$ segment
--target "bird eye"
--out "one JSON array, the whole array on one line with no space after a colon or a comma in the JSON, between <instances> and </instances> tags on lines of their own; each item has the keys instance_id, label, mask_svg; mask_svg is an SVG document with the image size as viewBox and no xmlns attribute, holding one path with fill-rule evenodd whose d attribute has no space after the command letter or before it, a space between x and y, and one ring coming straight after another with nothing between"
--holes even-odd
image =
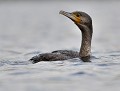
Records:
<instances>
[{"instance_id":1,"label":"bird eye","mask_svg":"<svg viewBox=\"0 0 120 91\"><path fill-rule=\"evenodd\" d=\"M78 17L81 15L77 14L75 15Z\"/></svg>"}]
</instances>

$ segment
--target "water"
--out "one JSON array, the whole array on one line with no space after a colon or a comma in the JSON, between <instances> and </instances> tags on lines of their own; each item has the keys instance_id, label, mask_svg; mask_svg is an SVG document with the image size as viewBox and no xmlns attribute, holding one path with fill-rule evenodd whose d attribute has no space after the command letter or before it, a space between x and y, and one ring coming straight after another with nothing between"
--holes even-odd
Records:
<instances>
[{"instance_id":1,"label":"water","mask_svg":"<svg viewBox=\"0 0 120 91\"><path fill-rule=\"evenodd\" d=\"M33 1L27 2L20 1L22 2L0 2L0 91L114 91L112 90L119 91L120 89L119 85L120 83L120 41L119 43L120 35L119 27L120 21L120 14L119 10L120 6L120 1L104 1L100 2L94 1L73 1L67 2L69 1L54 2L56 1L48 2L42 2L38 1L34 2ZM39 54L39 53L48 52L59 49L68 49L79 50L81 38L81 34L78 28L74 24L74 23L65 17L58 14L60 10L70 11L80 10L89 13L93 20L94 32L92 44L92 55L95 56L91 59L92 63L84 63L79 61L79 59L75 59L63 61L49 62L41 62L36 64L32 64L27 61L32 57Z\"/></svg>"}]
</instances>

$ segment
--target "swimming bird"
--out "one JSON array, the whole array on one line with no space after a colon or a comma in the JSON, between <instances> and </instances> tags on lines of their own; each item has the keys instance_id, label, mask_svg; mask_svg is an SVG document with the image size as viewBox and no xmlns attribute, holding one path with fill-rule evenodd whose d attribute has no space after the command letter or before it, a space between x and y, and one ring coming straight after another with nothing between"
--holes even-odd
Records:
<instances>
[{"instance_id":1,"label":"swimming bird","mask_svg":"<svg viewBox=\"0 0 120 91\"><path fill-rule=\"evenodd\" d=\"M70 50L57 50L50 53L46 53L40 54L31 58L29 61L33 62L31 63L36 63L42 61L58 61L70 59L76 58L80 58L83 62L90 62L91 50L91 43L93 30L92 21L91 17L86 13L84 12L79 11L75 11L70 13L71 12L62 11L62 10L58 13L61 14L67 17L73 21L78 27L81 31L82 35L82 38L80 50L79 52Z\"/></svg>"}]
</instances>

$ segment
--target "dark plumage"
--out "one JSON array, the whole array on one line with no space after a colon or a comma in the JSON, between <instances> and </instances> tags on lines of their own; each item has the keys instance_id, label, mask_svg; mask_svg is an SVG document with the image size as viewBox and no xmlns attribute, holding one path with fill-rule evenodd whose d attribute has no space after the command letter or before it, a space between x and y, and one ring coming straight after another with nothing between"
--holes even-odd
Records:
<instances>
[{"instance_id":1,"label":"dark plumage","mask_svg":"<svg viewBox=\"0 0 120 91\"><path fill-rule=\"evenodd\" d=\"M40 54L37 56L32 57L29 61L33 62L31 63L36 63L42 61L52 61L65 60L75 58L79 58L84 62L90 62L91 46L92 35L93 31L92 24L92 20L90 16L84 12L76 11L71 13L63 11L60 11L60 15L61 14L67 17L73 21L78 27L81 30L82 34L82 38L81 47L79 52L70 50L60 50L54 51L50 53L46 53Z\"/></svg>"},{"instance_id":2,"label":"dark plumage","mask_svg":"<svg viewBox=\"0 0 120 91\"><path fill-rule=\"evenodd\" d=\"M46 53L40 54L31 58L30 60L32 63L36 63L40 61L51 61L64 60L75 58L78 58L79 56L79 52L70 50L57 50L55 51L54 51L50 53Z\"/></svg>"}]
</instances>

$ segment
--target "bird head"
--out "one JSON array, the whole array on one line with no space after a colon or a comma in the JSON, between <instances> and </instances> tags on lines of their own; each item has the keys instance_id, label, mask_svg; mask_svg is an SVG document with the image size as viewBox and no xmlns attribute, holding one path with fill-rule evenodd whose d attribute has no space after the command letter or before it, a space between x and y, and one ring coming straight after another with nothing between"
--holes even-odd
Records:
<instances>
[{"instance_id":1,"label":"bird head","mask_svg":"<svg viewBox=\"0 0 120 91\"><path fill-rule=\"evenodd\" d=\"M67 17L73 21L82 31L85 30L91 30L92 33L92 19L91 18L87 13L79 11L71 12L71 13L64 11L63 12L62 10L58 13L61 14Z\"/></svg>"}]
</instances>

